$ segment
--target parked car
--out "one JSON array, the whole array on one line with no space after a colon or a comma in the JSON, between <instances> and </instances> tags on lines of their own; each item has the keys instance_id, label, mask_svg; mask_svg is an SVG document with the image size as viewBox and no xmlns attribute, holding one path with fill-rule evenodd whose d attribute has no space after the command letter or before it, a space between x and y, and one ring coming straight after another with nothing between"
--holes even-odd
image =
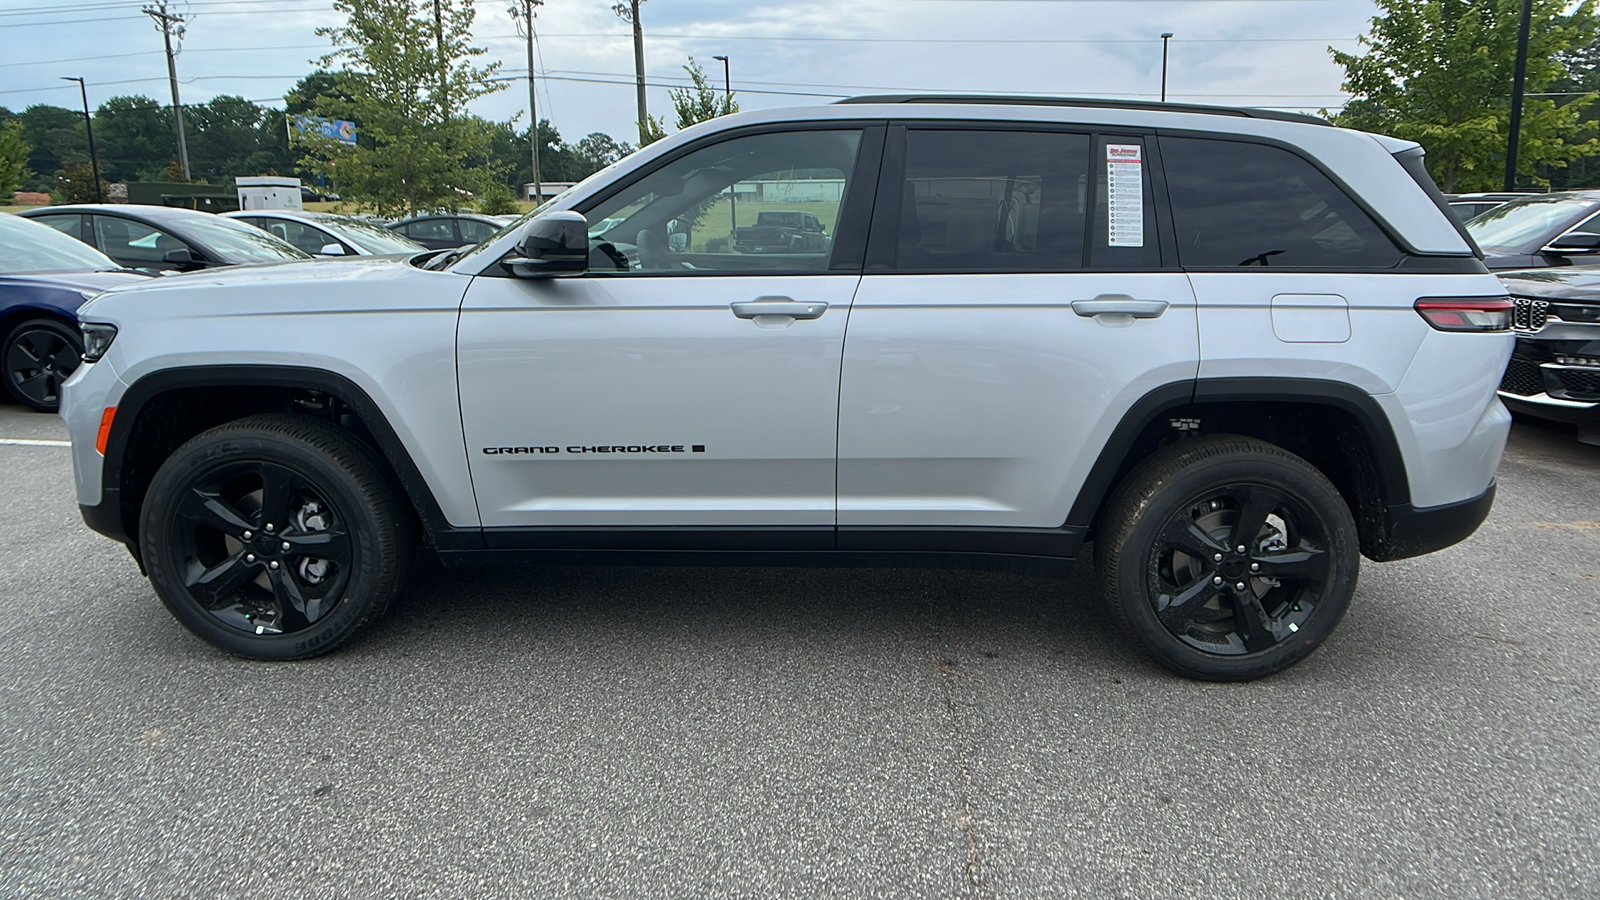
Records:
<instances>
[{"instance_id":1,"label":"parked car","mask_svg":"<svg viewBox=\"0 0 1600 900\"><path fill-rule=\"evenodd\" d=\"M1534 192L1479 192L1477 193L1453 194L1445 195L1451 209L1461 221L1465 222L1478 215L1511 201L1530 197Z\"/></svg>"},{"instance_id":2,"label":"parked car","mask_svg":"<svg viewBox=\"0 0 1600 900\"><path fill-rule=\"evenodd\" d=\"M15 400L37 411L55 412L59 406L61 385L79 365L83 344L75 313L86 298L108 288L149 278L145 275L119 268L115 262L91 248L38 223L17 216L0 214L0 352L6 391Z\"/></svg>"},{"instance_id":3,"label":"parked car","mask_svg":"<svg viewBox=\"0 0 1600 900\"><path fill-rule=\"evenodd\" d=\"M311 255L288 243L246 224L211 213L178 208L131 204L77 204L30 209L19 214L83 241L125 267L157 271L190 271L228 265L305 260Z\"/></svg>"},{"instance_id":4,"label":"parked car","mask_svg":"<svg viewBox=\"0 0 1600 900\"><path fill-rule=\"evenodd\" d=\"M786 252L795 253L826 253L828 237L818 216L812 213L793 211L759 211L754 225L736 228L733 233L735 249L741 252L756 253Z\"/></svg>"},{"instance_id":5,"label":"parked car","mask_svg":"<svg viewBox=\"0 0 1600 900\"><path fill-rule=\"evenodd\" d=\"M423 246L381 225L350 216L293 210L242 210L221 214L226 218L231 218L262 229L310 254L320 256L375 255L413 253L425 250Z\"/></svg>"},{"instance_id":6,"label":"parked car","mask_svg":"<svg viewBox=\"0 0 1600 900\"><path fill-rule=\"evenodd\" d=\"M308 186L302 185L300 189L302 202L318 202L337 201L341 199L339 194L331 192L322 192Z\"/></svg>"},{"instance_id":7,"label":"parked car","mask_svg":"<svg viewBox=\"0 0 1600 900\"><path fill-rule=\"evenodd\" d=\"M1600 191L1568 191L1529 196L1502 204L1469 220L1464 227L1485 254L1485 264L1494 271L1577 265L1600 264Z\"/></svg>"},{"instance_id":8,"label":"parked car","mask_svg":"<svg viewBox=\"0 0 1600 900\"><path fill-rule=\"evenodd\" d=\"M1415 143L1340 129L1319 118L1272 111L1102 101L888 96L728 115L656 142L566 192L543 213L468 249L344 262L255 267L114 290L89 303L82 320L117 336L74 376L65 397L80 504L90 526L128 544L173 615L202 639L247 658L294 659L326 652L384 613L420 541L450 565L509 559L757 564L962 564L1065 573L1089 540L1111 616L1159 662L1192 678L1259 678L1306 657L1332 632L1354 594L1361 555L1380 561L1424 554L1466 538L1486 518L1511 418L1494 394L1512 345L1510 300L1445 207ZM691 222L737 182L794 181L796 195L840 195L828 253L742 253L725 245L673 247L669 224ZM616 217L612 240L587 238L594 225Z\"/></svg>"},{"instance_id":9,"label":"parked car","mask_svg":"<svg viewBox=\"0 0 1600 900\"><path fill-rule=\"evenodd\" d=\"M442 213L416 216L391 223L388 228L430 249L446 249L476 244L494 234L517 217L495 217L465 213Z\"/></svg>"},{"instance_id":10,"label":"parked car","mask_svg":"<svg viewBox=\"0 0 1600 900\"><path fill-rule=\"evenodd\" d=\"M1600 445L1600 269L1564 268L1509 272L1500 277L1514 298L1513 328L1518 338L1499 390L1500 399L1515 413L1577 425L1579 440Z\"/></svg>"}]
</instances>

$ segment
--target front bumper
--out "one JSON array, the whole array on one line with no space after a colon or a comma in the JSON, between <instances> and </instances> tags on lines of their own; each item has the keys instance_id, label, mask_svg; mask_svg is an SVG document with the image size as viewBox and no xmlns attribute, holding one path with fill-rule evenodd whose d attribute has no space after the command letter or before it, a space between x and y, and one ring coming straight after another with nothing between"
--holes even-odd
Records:
<instances>
[{"instance_id":1,"label":"front bumper","mask_svg":"<svg viewBox=\"0 0 1600 900\"><path fill-rule=\"evenodd\" d=\"M1499 389L1499 397L1511 411L1539 418L1587 426L1600 425L1600 337L1592 339L1555 338L1538 336L1519 336ZM1600 331L1592 325L1576 326L1562 325L1559 333L1567 334Z\"/></svg>"}]
</instances>

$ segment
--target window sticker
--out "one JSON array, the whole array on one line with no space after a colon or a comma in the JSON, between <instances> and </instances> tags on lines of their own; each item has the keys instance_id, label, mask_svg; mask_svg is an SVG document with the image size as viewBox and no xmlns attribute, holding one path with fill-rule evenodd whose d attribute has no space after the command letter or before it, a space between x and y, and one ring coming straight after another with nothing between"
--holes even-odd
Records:
<instances>
[{"instance_id":1,"label":"window sticker","mask_svg":"<svg viewBox=\"0 0 1600 900\"><path fill-rule=\"evenodd\" d=\"M1142 247L1144 243L1144 215L1142 191L1142 144L1106 144L1107 179L1108 243L1110 247Z\"/></svg>"}]
</instances>

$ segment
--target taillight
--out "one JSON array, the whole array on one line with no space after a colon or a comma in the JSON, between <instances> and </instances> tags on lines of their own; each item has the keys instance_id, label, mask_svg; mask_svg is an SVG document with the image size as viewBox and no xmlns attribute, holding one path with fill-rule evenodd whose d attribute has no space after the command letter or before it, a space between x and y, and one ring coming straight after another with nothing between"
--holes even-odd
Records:
<instances>
[{"instance_id":1,"label":"taillight","mask_svg":"<svg viewBox=\"0 0 1600 900\"><path fill-rule=\"evenodd\" d=\"M1414 306L1418 313L1436 330L1455 332L1497 332L1510 330L1513 304L1509 296L1491 298L1477 297L1434 297L1417 299Z\"/></svg>"}]
</instances>

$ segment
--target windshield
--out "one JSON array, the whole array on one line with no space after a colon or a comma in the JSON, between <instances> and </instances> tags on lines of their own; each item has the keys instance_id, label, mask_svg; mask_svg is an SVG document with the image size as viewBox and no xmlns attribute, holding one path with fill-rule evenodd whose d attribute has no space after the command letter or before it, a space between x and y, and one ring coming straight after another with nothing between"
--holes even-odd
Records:
<instances>
[{"instance_id":1,"label":"windshield","mask_svg":"<svg viewBox=\"0 0 1600 900\"><path fill-rule=\"evenodd\" d=\"M116 263L93 248L46 225L17 216L0 213L0 275L27 272L54 272L107 270L120 268Z\"/></svg>"},{"instance_id":2,"label":"windshield","mask_svg":"<svg viewBox=\"0 0 1600 900\"><path fill-rule=\"evenodd\" d=\"M213 251L227 263L250 263L310 259L310 255L277 237L248 224L220 216L201 215L184 217L172 223L176 228L209 251Z\"/></svg>"},{"instance_id":3,"label":"windshield","mask_svg":"<svg viewBox=\"0 0 1600 900\"><path fill-rule=\"evenodd\" d=\"M1581 197L1538 197L1508 203L1474 217L1464 226L1480 246L1490 255L1504 255L1535 251L1592 212L1597 205L1595 200Z\"/></svg>"},{"instance_id":4,"label":"windshield","mask_svg":"<svg viewBox=\"0 0 1600 900\"><path fill-rule=\"evenodd\" d=\"M422 245L385 227L369 222L349 217L328 215L316 217L317 224L328 231L361 245L375 254L389 254L412 253L427 249Z\"/></svg>"}]
</instances>

